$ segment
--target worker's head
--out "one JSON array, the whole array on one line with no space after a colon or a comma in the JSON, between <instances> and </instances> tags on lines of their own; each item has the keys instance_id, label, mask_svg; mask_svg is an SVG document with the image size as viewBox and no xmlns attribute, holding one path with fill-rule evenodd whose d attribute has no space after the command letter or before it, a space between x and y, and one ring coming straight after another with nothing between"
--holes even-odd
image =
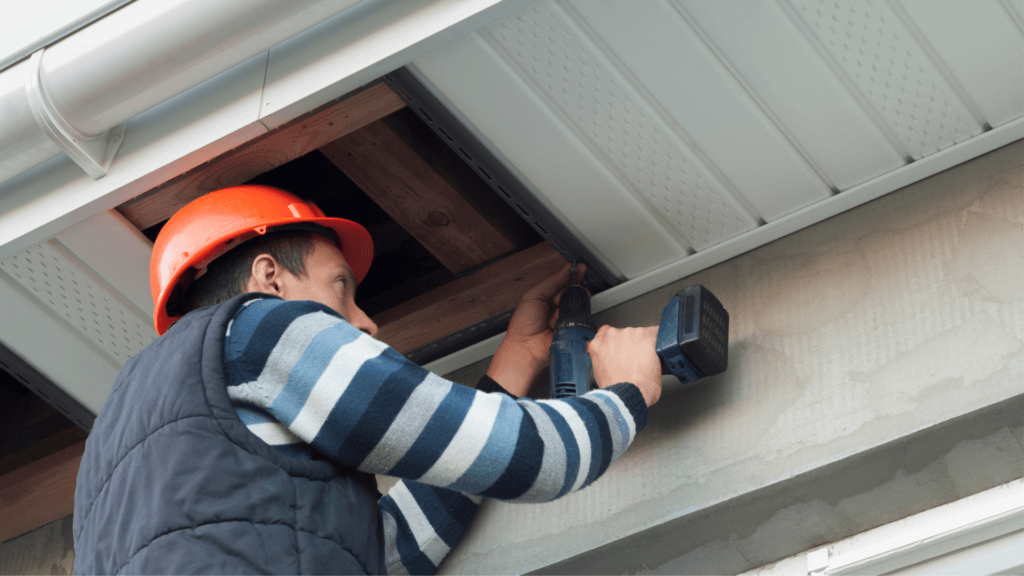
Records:
<instances>
[{"instance_id":1,"label":"worker's head","mask_svg":"<svg viewBox=\"0 0 1024 576\"><path fill-rule=\"evenodd\" d=\"M375 335L376 327L354 302L355 288L365 275L372 259L372 242L364 227L347 220L327 217L313 204L281 190L264 186L240 186L213 192L190 203L173 216L162 229L156 241L151 262L150 277L155 304L154 321L158 333L162 335L176 319L192 309L215 304L247 292L263 292L291 300L313 300L331 307L360 329Z\"/></svg>"}]
</instances>

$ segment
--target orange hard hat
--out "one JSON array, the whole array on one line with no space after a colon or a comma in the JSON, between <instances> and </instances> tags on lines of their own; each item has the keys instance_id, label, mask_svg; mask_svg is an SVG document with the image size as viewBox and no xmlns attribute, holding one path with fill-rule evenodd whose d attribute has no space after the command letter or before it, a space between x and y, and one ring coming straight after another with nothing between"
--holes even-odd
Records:
<instances>
[{"instance_id":1,"label":"orange hard hat","mask_svg":"<svg viewBox=\"0 0 1024 576\"><path fill-rule=\"evenodd\" d=\"M335 234L335 241L359 282L365 277L373 257L372 239L364 227L346 219L326 217L316 205L278 188L259 185L242 185L212 192L192 201L172 216L161 230L154 244L150 267L150 282L155 305L154 322L157 333L162 335L179 317L167 309L171 300L183 297L185 287L205 272L210 262L247 240L282 226L301 228L303 224L325 227Z\"/></svg>"}]
</instances>

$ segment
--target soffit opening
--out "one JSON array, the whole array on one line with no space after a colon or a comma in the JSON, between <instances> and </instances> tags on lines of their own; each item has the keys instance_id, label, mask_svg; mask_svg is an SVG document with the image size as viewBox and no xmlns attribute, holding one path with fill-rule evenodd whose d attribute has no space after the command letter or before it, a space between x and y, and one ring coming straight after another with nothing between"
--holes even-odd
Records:
<instances>
[{"instance_id":1,"label":"soffit opening","mask_svg":"<svg viewBox=\"0 0 1024 576\"><path fill-rule=\"evenodd\" d=\"M381 326L380 339L422 364L504 331L521 293L565 263L566 239L552 243L550 231L537 221L537 209L499 199L494 180L501 168L486 168L479 152L463 140L445 141L458 127L437 125L436 120L443 113L416 99L414 109L399 102L380 107L380 98L398 99L395 92L379 84L342 99L270 134L283 133L279 141L261 144L251 142L199 168L199 174L188 173L119 207L119 211L152 241L170 215L192 198L222 187L246 183L277 186L317 203L328 216L347 218L363 224L374 238L375 262L358 290L357 303ZM351 118L352 110L337 115L338 110L359 102L361 96L377 108L350 130L333 130L334 126ZM400 91L407 100L416 88L407 86ZM323 127L329 135L310 136ZM514 189L507 183L498 190Z\"/></svg>"}]
</instances>

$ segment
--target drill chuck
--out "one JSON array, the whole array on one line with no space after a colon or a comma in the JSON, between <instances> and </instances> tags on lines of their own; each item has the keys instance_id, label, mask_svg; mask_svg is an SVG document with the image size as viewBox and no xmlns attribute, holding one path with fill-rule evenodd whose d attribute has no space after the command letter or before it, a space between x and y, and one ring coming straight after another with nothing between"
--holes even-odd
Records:
<instances>
[{"instance_id":1,"label":"drill chuck","mask_svg":"<svg viewBox=\"0 0 1024 576\"><path fill-rule=\"evenodd\" d=\"M571 285L563 291L559 305L559 317L556 323L555 331L577 326L584 327L594 332L595 328L591 312L590 296L581 285Z\"/></svg>"},{"instance_id":2,"label":"drill chuck","mask_svg":"<svg viewBox=\"0 0 1024 576\"><path fill-rule=\"evenodd\" d=\"M566 288L561 295L559 306L559 316L555 326L554 335L550 349L551 354L550 377L550 397L555 399L584 394L589 391L592 372L591 360L588 351L588 345L595 335L595 327L591 312L590 296L583 287L575 284Z\"/></svg>"}]
</instances>

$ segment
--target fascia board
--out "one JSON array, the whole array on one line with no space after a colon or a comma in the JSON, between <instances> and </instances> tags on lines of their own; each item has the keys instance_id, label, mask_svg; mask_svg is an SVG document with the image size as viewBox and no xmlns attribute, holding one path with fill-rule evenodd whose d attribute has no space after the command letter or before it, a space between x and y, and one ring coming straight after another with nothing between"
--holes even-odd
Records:
<instances>
[{"instance_id":1,"label":"fascia board","mask_svg":"<svg viewBox=\"0 0 1024 576\"><path fill-rule=\"evenodd\" d=\"M404 0L400 2L385 0L368 0L270 49L265 90L259 118L270 130L308 111L351 91L440 47L444 44L521 8L534 0Z\"/></svg>"}]
</instances>

